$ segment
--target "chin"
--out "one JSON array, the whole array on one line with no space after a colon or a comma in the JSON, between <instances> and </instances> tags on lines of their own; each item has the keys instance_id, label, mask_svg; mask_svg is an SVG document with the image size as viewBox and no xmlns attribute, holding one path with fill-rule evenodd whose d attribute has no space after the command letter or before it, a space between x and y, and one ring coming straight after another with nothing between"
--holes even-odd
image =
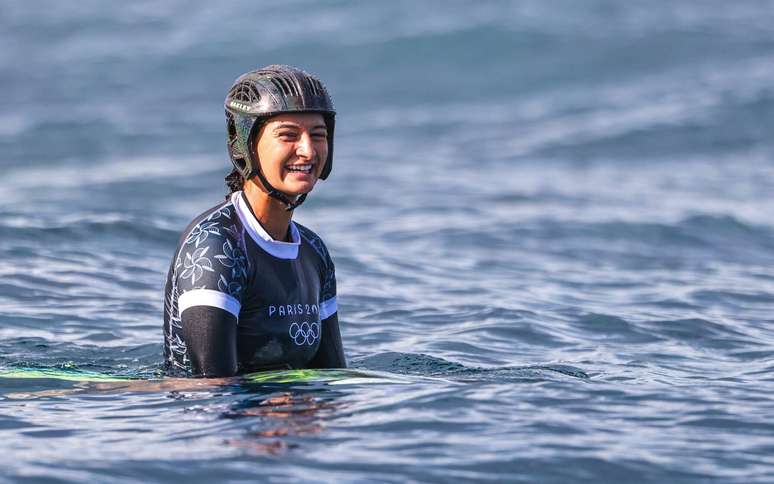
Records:
<instances>
[{"instance_id":1,"label":"chin","mask_svg":"<svg viewBox=\"0 0 774 484\"><path fill-rule=\"evenodd\" d=\"M291 188L284 192L295 196L299 196L303 194L306 194L312 191L315 185L314 183L310 183L312 184L295 185Z\"/></svg>"}]
</instances>

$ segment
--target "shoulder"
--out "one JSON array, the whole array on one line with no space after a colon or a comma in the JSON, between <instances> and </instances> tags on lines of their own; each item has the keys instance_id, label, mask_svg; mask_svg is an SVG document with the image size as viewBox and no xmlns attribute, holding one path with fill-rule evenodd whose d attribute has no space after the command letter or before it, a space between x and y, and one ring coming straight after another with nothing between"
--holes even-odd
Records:
<instances>
[{"instance_id":1,"label":"shoulder","mask_svg":"<svg viewBox=\"0 0 774 484\"><path fill-rule=\"evenodd\" d=\"M299 223L293 222L297 228L301 239L301 243L306 243L312 247L327 265L331 260L329 253L326 246L321 237L310 229Z\"/></svg>"},{"instance_id":2,"label":"shoulder","mask_svg":"<svg viewBox=\"0 0 774 484\"><path fill-rule=\"evenodd\" d=\"M185 246L192 246L197 249L217 241L223 242L228 239L234 239L239 236L237 228L241 223L232 202L228 200L207 210L196 217L185 229L180 240L179 245L181 248Z\"/></svg>"},{"instance_id":3,"label":"shoulder","mask_svg":"<svg viewBox=\"0 0 774 484\"><path fill-rule=\"evenodd\" d=\"M227 288L233 280L242 280L246 276L247 268L241 224L231 202L227 201L206 211L197 217L184 231L179 243L175 266L179 278L194 288L204 283L205 287L223 285Z\"/></svg>"}]
</instances>

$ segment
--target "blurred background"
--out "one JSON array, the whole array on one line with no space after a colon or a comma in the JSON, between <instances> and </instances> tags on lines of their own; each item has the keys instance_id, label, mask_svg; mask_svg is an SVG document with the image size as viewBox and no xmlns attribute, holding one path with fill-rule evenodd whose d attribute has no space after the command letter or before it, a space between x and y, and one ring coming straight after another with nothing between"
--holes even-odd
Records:
<instances>
[{"instance_id":1,"label":"blurred background","mask_svg":"<svg viewBox=\"0 0 774 484\"><path fill-rule=\"evenodd\" d=\"M774 2L766 0L716 1L362 1L208 2L40 2L4 1L0 9L0 366L65 364L104 371L145 374L161 367L162 283L180 232L194 216L224 199L228 162L222 101L234 78L248 70L277 62L301 67L324 80L338 110L334 169L294 217L324 237L337 265L341 325L348 357L354 367L427 376L465 373L471 385L375 394L345 393L349 417L331 416L326 437L295 437L307 455L288 454L289 468L261 461L271 476L338 480L524 479L528 481L613 480L632 475L651 482L721 479L725 482L764 482L774 470L771 452L774 351ZM123 436L123 451L149 459L143 468L127 463L127 455L93 452L128 480L173 475L167 441ZM7 459L13 476L42 475L44 462L69 468L73 479L92 479L102 471L86 460L70 467L64 454ZM73 446L110 438L90 417L127 404L119 397L102 409L72 407L87 430L56 437ZM223 456L210 431L194 436L172 427L193 455ZM215 468L236 479L252 469L234 449ZM4 430L16 449L36 446L14 417ZM194 414L218 433L246 433L245 426L225 429L210 413ZM38 425L52 409L40 402L25 422ZM566 368L589 379L547 376ZM134 424L154 437L154 420ZM549 370L524 376L523 368L535 366ZM384 463L404 465L396 475ZM323 453L334 442L336 457Z\"/></svg>"}]
</instances>

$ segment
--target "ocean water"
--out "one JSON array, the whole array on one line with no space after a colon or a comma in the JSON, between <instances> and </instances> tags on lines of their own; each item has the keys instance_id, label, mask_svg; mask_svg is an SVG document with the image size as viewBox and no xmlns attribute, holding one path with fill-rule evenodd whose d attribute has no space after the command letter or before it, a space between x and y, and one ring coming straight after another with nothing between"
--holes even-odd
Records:
<instances>
[{"instance_id":1,"label":"ocean water","mask_svg":"<svg viewBox=\"0 0 774 484\"><path fill-rule=\"evenodd\" d=\"M164 276L180 232L194 216L223 198L228 169L222 102L230 82L245 70L272 63L298 64L326 81L338 109L335 168L294 217L324 237L336 263L343 339L351 367L390 376L379 382L202 385L184 388L140 383L129 387L0 377L0 482L490 482L773 482L774 472L774 1L407 1L381 2L296 0L270 6L249 2L26 2L11 0L0 6L0 370L25 367L78 369L157 378L162 362L162 296Z\"/></svg>"}]
</instances>

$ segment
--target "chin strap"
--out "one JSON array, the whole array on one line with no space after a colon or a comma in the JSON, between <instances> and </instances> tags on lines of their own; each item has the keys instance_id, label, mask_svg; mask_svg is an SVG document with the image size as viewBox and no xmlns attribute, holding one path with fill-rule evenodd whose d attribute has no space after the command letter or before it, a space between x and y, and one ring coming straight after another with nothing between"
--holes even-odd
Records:
<instances>
[{"instance_id":1,"label":"chin strap","mask_svg":"<svg viewBox=\"0 0 774 484\"><path fill-rule=\"evenodd\" d=\"M291 201L287 195L275 189L265 178L260 169L254 169L253 175L257 176L267 191L269 196L285 204L286 211L292 211L303 203L307 196L306 192L298 197L295 202Z\"/></svg>"}]
</instances>

